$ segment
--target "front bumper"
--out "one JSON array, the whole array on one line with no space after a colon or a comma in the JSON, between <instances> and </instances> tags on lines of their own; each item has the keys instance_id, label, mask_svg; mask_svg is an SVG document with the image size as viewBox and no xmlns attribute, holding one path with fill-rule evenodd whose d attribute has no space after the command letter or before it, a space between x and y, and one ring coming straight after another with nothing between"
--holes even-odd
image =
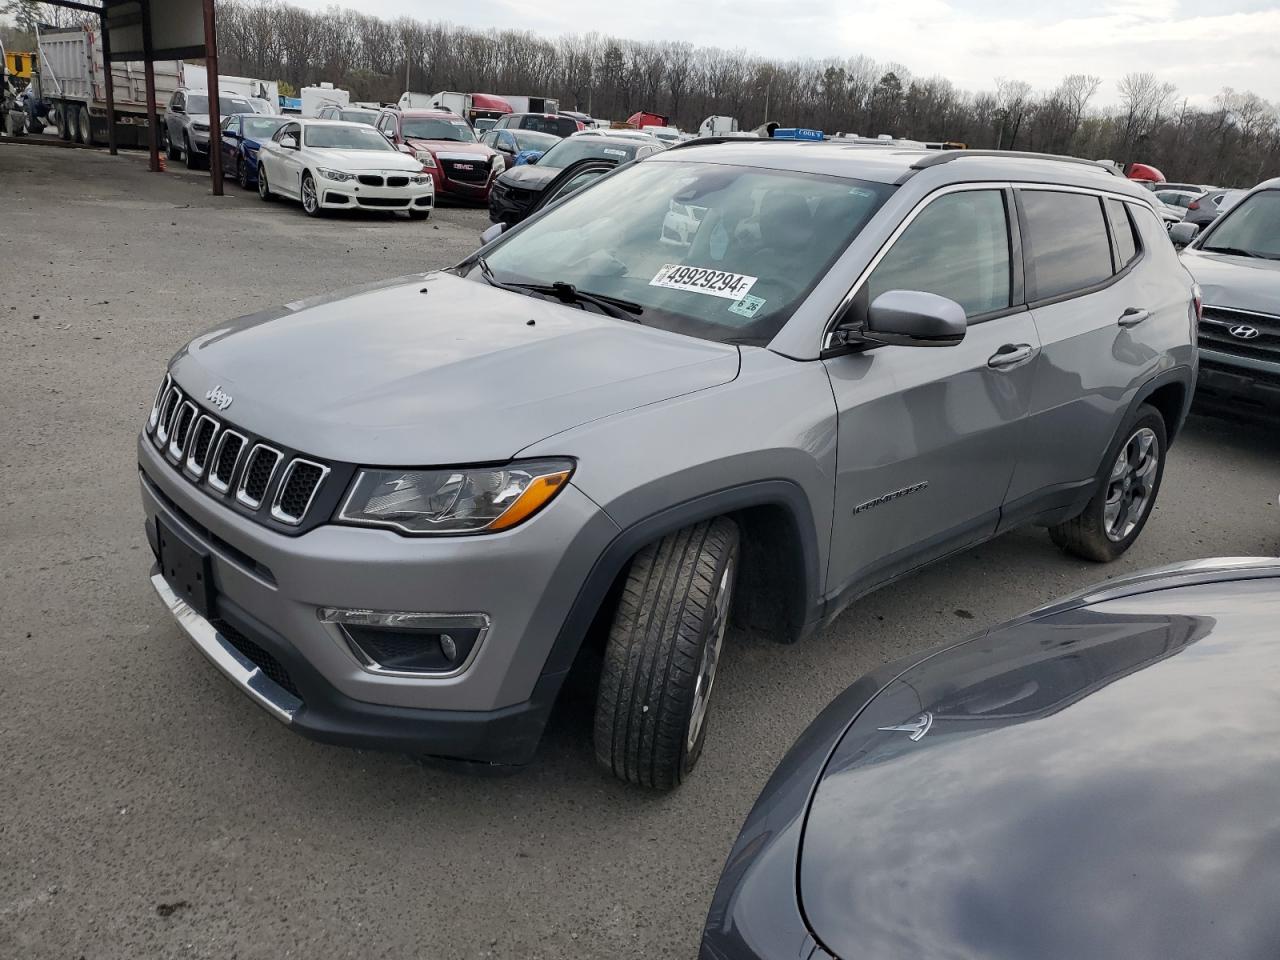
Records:
<instances>
[{"instance_id":1,"label":"front bumper","mask_svg":"<svg viewBox=\"0 0 1280 960\"><path fill-rule=\"evenodd\" d=\"M530 758L569 663L559 656L548 662L562 627L597 557L618 532L616 525L571 483L545 511L510 531L486 536L426 539L402 537L390 531L325 524L299 536L284 535L212 499L183 477L143 435L138 444L142 504L149 543L157 551L157 518L209 557L215 601L207 619L175 597L162 578L152 583L188 636L240 689L275 716L309 737L344 744L491 762L520 763ZM371 671L355 656L340 626L319 621L317 609L328 606L356 609L433 612L484 611L492 625L467 668L453 677L404 677Z\"/></svg>"},{"instance_id":2,"label":"front bumper","mask_svg":"<svg viewBox=\"0 0 1280 960\"><path fill-rule=\"evenodd\" d=\"M323 177L317 177L317 187L320 197L320 206L325 209L350 209L358 207L363 209L401 211L411 210L430 211L434 203L434 190L431 183L403 187L369 186L353 181L333 181Z\"/></svg>"},{"instance_id":3,"label":"front bumper","mask_svg":"<svg viewBox=\"0 0 1280 960\"><path fill-rule=\"evenodd\" d=\"M491 176L483 182L469 182L453 179L447 176L446 172L438 166L430 171L433 179L436 194L454 199L483 203L488 201L495 176ZM502 172L500 167L496 173Z\"/></svg>"},{"instance_id":4,"label":"front bumper","mask_svg":"<svg viewBox=\"0 0 1280 960\"><path fill-rule=\"evenodd\" d=\"M1196 400L1199 405L1234 413L1265 412L1280 412L1280 363L1234 355L1202 347L1199 351L1200 363L1196 394Z\"/></svg>"},{"instance_id":5,"label":"front bumper","mask_svg":"<svg viewBox=\"0 0 1280 960\"><path fill-rule=\"evenodd\" d=\"M512 188L500 182L495 182L489 196L489 217L491 222L496 223L503 222L514 226L524 219L538 198L539 193L518 188Z\"/></svg>"}]
</instances>

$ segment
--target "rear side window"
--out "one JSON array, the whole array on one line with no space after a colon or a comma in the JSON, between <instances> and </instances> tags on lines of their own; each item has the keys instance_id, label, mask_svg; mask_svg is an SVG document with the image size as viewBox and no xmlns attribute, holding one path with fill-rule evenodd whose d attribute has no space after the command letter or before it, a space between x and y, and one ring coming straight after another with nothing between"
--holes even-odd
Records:
<instances>
[{"instance_id":1,"label":"rear side window","mask_svg":"<svg viewBox=\"0 0 1280 960\"><path fill-rule=\"evenodd\" d=\"M1138 245L1133 224L1126 209L1128 205L1121 201L1107 198L1104 203L1116 248L1116 264L1117 272L1123 269L1137 257Z\"/></svg>"},{"instance_id":2,"label":"rear side window","mask_svg":"<svg viewBox=\"0 0 1280 960\"><path fill-rule=\"evenodd\" d=\"M881 294L893 290L923 291L946 297L962 305L970 318L1010 306L1010 246L1003 193L995 190L975 190L948 194L929 204L910 224L867 279L868 304Z\"/></svg>"},{"instance_id":3,"label":"rear side window","mask_svg":"<svg viewBox=\"0 0 1280 960\"><path fill-rule=\"evenodd\" d=\"M1101 283L1112 276L1112 256L1100 198L1094 195L1036 190L1027 190L1019 192L1026 220L1026 240L1030 255L1028 278L1034 276L1034 298L1044 299L1066 295Z\"/></svg>"}]
</instances>

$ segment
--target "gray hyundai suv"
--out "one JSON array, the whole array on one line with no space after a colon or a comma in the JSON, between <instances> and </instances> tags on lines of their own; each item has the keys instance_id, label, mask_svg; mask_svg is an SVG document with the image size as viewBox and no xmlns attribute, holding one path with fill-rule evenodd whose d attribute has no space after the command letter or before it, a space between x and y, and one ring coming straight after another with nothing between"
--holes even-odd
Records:
<instances>
[{"instance_id":1,"label":"gray hyundai suv","mask_svg":"<svg viewBox=\"0 0 1280 960\"><path fill-rule=\"evenodd\" d=\"M188 343L170 362L137 445L154 589L198 648L257 704L301 733L324 741L494 764L528 763L565 676L583 648L600 650L594 734L597 759L625 781L669 789L691 771L703 747L716 669L730 618L790 642L815 633L858 597L928 563L1022 525L1041 524L1063 550L1099 562L1122 555L1150 519L1168 449L1187 412L1196 377L1196 294L1145 191L1093 163L1027 155L921 151L736 139L687 144L617 170L498 237L453 269L370 286L228 322ZM683 247L661 241L672 204L702 212Z\"/></svg>"}]
</instances>

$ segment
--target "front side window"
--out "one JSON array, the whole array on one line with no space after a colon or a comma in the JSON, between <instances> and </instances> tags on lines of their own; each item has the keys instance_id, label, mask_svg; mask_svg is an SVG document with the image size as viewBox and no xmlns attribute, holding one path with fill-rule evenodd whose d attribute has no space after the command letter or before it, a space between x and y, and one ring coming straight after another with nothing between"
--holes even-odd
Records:
<instances>
[{"instance_id":1,"label":"front side window","mask_svg":"<svg viewBox=\"0 0 1280 960\"><path fill-rule=\"evenodd\" d=\"M304 134L306 146L312 148L323 148L390 152L395 150L381 134L366 126L344 126L322 124L307 127Z\"/></svg>"},{"instance_id":2,"label":"front side window","mask_svg":"<svg viewBox=\"0 0 1280 960\"><path fill-rule=\"evenodd\" d=\"M570 283L583 292L617 298L641 306L638 322L705 339L766 345L895 188L889 185L833 176L690 161L667 161L634 165L558 201L541 216L497 243L485 256L496 280L512 283ZM668 219L674 210L698 210L698 217L685 216L680 244L668 242ZM483 271L472 269L467 275L479 281ZM573 142L590 146L590 137Z\"/></svg>"},{"instance_id":3,"label":"front side window","mask_svg":"<svg viewBox=\"0 0 1280 960\"><path fill-rule=\"evenodd\" d=\"M297 137L299 132L299 126L296 124L289 124L284 126L274 135L273 140L278 143L282 141L285 137L290 136Z\"/></svg>"},{"instance_id":4,"label":"front side window","mask_svg":"<svg viewBox=\"0 0 1280 960\"><path fill-rule=\"evenodd\" d=\"M1251 195L1247 199L1232 206L1197 248L1206 252L1217 252L1271 260L1280 259L1280 189L1267 189Z\"/></svg>"},{"instance_id":5,"label":"front side window","mask_svg":"<svg viewBox=\"0 0 1280 960\"><path fill-rule=\"evenodd\" d=\"M1112 234L1116 245L1117 269L1122 269L1136 258L1139 249L1134 227L1127 211L1127 204L1115 199L1107 198L1104 203Z\"/></svg>"},{"instance_id":6,"label":"front side window","mask_svg":"<svg viewBox=\"0 0 1280 960\"><path fill-rule=\"evenodd\" d=\"M944 296L960 304L970 318L1009 307L1011 292L1011 267L1009 235L1003 194L996 190L974 190L947 194L929 204L910 224L867 279L868 304L881 294L893 290L922 291Z\"/></svg>"},{"instance_id":7,"label":"front side window","mask_svg":"<svg viewBox=\"0 0 1280 960\"><path fill-rule=\"evenodd\" d=\"M1026 243L1029 250L1028 278L1034 277L1035 285L1034 298L1045 299L1065 295L1093 286L1110 278L1113 273L1111 251L1100 198L1094 195L1052 191L1022 190L1020 198L1027 223Z\"/></svg>"}]
</instances>

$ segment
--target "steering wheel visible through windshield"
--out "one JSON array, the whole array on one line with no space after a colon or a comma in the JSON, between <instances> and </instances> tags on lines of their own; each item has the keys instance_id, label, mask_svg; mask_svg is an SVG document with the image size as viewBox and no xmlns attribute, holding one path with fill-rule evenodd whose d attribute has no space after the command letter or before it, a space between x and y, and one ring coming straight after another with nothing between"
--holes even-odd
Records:
<instances>
[{"instance_id":1,"label":"steering wheel visible through windshield","mask_svg":"<svg viewBox=\"0 0 1280 960\"><path fill-rule=\"evenodd\" d=\"M697 162L663 161L635 164L560 202L486 252L485 261L498 281L515 284L572 284L578 291L630 302L643 308L635 318L645 324L711 340L765 345L892 192L890 185L817 174Z\"/></svg>"}]
</instances>

